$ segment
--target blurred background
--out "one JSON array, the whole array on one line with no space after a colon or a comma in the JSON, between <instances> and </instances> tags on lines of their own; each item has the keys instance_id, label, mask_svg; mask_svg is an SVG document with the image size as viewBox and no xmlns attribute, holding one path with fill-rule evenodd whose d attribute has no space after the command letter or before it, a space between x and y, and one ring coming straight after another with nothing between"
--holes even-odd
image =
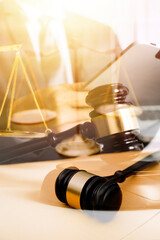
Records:
<instances>
[{"instance_id":1,"label":"blurred background","mask_svg":"<svg viewBox=\"0 0 160 240\"><path fill-rule=\"evenodd\" d=\"M71 122L76 122L88 120L90 110L85 102L85 98L88 90L82 91L83 82L86 82L93 78L124 49L133 42L136 41L159 44L160 40L160 34L159 27L160 21L159 12L160 2L157 0L129 0L66 0L0 0L1 5L0 9L1 13L0 22L2 34L0 40L1 47L5 45L22 44L21 56L38 103L44 115L44 120L48 121L51 127ZM6 129L7 116L10 112L11 127L8 122L8 128L19 130L37 129L44 131L42 120L30 89L26 80L22 66L18 68L17 82L14 93L11 89L13 89L13 82L9 88L8 81L16 52L10 51L1 51L0 56L1 67L0 76L1 93L0 100L1 104L6 96L5 106L0 109L2 114L0 124L0 129ZM48 32L47 26L40 39L43 23L47 22L50 32ZM115 69L110 74L109 82L112 80ZM26 27L29 37L26 34L24 26ZM5 96L7 85L9 90ZM43 22L43 17L45 17L45 21ZM12 104L12 113L10 107Z\"/></svg>"},{"instance_id":2,"label":"blurred background","mask_svg":"<svg viewBox=\"0 0 160 240\"><path fill-rule=\"evenodd\" d=\"M160 1L158 0L123 0L80 0L62 0L57 2L57 5L61 6L63 9L80 14L89 18L108 25L112 27L118 36L120 43L123 48L127 47L130 43L137 40L140 41L151 42L159 44L160 42L160 33L159 29L160 19L159 13L160 5ZM34 0L35 4L41 5L42 8L49 12L51 11L51 7L54 1L50 0L44 2L47 4L43 4L42 1L38 1Z\"/></svg>"}]
</instances>

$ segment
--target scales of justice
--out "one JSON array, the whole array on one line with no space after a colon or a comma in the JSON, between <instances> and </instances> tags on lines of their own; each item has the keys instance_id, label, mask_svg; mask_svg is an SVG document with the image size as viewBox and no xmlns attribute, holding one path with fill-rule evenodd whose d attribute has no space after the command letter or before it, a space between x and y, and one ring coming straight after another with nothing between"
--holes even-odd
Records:
<instances>
[{"instance_id":1,"label":"scales of justice","mask_svg":"<svg viewBox=\"0 0 160 240\"><path fill-rule=\"evenodd\" d=\"M8 46L0 46L0 52L4 52L15 51L15 57L5 93L0 109L0 118L5 107L7 97L10 90L11 94L7 122L7 126L5 130L1 130L0 135L3 136L10 136L33 137L33 139L28 142L20 144L16 146L8 148L8 151L2 149L1 154L1 158L4 162L8 160L24 154L30 152L42 149L50 145L54 148L58 154L68 157L75 157L83 155L88 155L100 153L118 152L139 150L143 149L143 142L138 138L139 128L137 120L137 110L141 111L133 89L126 71L124 67L123 68L126 79L131 92L135 100L137 106L135 106L126 100L129 90L126 86L118 82L119 76L119 68L122 63L118 60L117 67L116 81L111 79L110 82L104 81L99 85L91 84L108 68L106 67L97 75L88 82L83 85L82 90L89 85L93 86L89 90L85 100L88 106L92 107L94 109L89 113L90 121L84 122L66 130L58 133L55 133L48 127L47 122L55 118L56 118L56 112L45 108L41 109L39 102L40 98L38 99L32 87L32 85L20 54L21 45L12 45ZM35 104L36 108L15 113L13 112L17 81L17 72L19 67L21 67L25 81ZM39 123L43 123L46 131L42 133L29 131L18 131L12 130L11 123L32 125ZM28 123L21 121L21 115L28 116Z\"/></svg>"},{"instance_id":2,"label":"scales of justice","mask_svg":"<svg viewBox=\"0 0 160 240\"><path fill-rule=\"evenodd\" d=\"M48 129L46 122L50 120L55 118L55 112L52 111L47 109L41 109L37 98L33 89L32 84L27 73L26 69L21 56L20 52L22 45L18 44L14 45L0 46L0 52L15 52L15 57L7 85L3 100L0 109L0 118L6 106L6 101L10 91L11 93L9 107L6 129L2 130L1 129L0 135L3 136L7 136L5 135L12 136L16 136L16 135L25 137L25 135L30 135L30 137L35 134L35 133L28 131L20 131L12 130L11 125L13 123L20 124L25 124L29 125L36 124L42 121L47 131ZM24 76L24 80L30 92L36 107L34 110L28 110L18 112L14 114L13 109L14 111L14 103L16 92L16 88L18 88L18 84L17 78L18 68L21 68L22 71ZM43 135L37 132L35 136L41 136ZM19 92L22 90L23 86L21 83L21 88L19 88Z\"/></svg>"}]
</instances>

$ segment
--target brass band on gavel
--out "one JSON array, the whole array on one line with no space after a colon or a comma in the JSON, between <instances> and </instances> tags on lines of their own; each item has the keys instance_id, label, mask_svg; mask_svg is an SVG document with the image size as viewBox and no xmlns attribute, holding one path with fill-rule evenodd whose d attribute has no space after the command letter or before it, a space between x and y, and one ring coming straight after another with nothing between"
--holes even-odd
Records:
<instances>
[{"instance_id":1,"label":"brass band on gavel","mask_svg":"<svg viewBox=\"0 0 160 240\"><path fill-rule=\"evenodd\" d=\"M126 95L127 97L129 91L128 88L119 83L112 83L114 84L109 84L98 87L89 92L86 98L86 100L87 104L93 107L95 109L90 113L90 117L92 122L96 127L97 133L97 137L101 138L108 135L130 130L139 129L139 127L136 115L135 108L131 103L126 102Z\"/></svg>"},{"instance_id":2,"label":"brass band on gavel","mask_svg":"<svg viewBox=\"0 0 160 240\"><path fill-rule=\"evenodd\" d=\"M74 208L81 209L81 205L80 200L82 190L85 184L90 178L94 176L94 175L85 171L79 171L72 177L68 184L66 194L66 198L68 205L73 207Z\"/></svg>"},{"instance_id":3,"label":"brass band on gavel","mask_svg":"<svg viewBox=\"0 0 160 240\"><path fill-rule=\"evenodd\" d=\"M97 113L94 111L90 113L91 120L94 125L95 125L97 134L97 138L99 138L113 134L121 132L130 130L139 129L139 125L137 119L134 107L132 106L127 106L124 108L118 109L112 112L109 112L105 114L101 114Z\"/></svg>"}]
</instances>

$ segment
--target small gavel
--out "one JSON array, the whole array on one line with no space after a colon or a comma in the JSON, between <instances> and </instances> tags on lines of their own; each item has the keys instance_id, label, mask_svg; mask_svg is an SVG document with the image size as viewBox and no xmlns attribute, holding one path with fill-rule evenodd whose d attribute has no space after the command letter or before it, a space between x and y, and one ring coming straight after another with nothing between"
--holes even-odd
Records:
<instances>
[{"instance_id":1,"label":"small gavel","mask_svg":"<svg viewBox=\"0 0 160 240\"><path fill-rule=\"evenodd\" d=\"M57 198L62 202L72 207L77 209L88 210L109 210L116 211L120 208L122 201L122 192L118 183L124 182L126 178L137 173L137 172L142 170L150 166L158 164L160 159L160 152L156 152L135 163L127 168L123 170L118 170L112 175L103 177L95 175L84 170L80 170L73 167L64 169L58 176L55 183L55 190Z\"/></svg>"}]
</instances>

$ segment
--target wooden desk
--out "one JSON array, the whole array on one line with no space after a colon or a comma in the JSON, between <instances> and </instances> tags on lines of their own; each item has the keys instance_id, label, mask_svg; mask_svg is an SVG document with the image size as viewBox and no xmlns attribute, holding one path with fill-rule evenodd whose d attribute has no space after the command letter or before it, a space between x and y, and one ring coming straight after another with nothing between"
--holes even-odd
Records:
<instances>
[{"instance_id":1,"label":"wooden desk","mask_svg":"<svg viewBox=\"0 0 160 240\"><path fill-rule=\"evenodd\" d=\"M111 173L121 166L123 170L125 164L131 163L131 159L124 162L127 153L121 154L122 162L116 160L121 158L116 154L112 154L112 159L110 154L100 155L88 157L83 157L75 159L52 161L39 162L0 166L0 239L5 240L35 240L72 239L103 240L110 239L115 240L123 239L127 240L136 239L159 239L160 233L159 227L160 217L160 207L159 190L157 193L157 199L155 199L155 195L149 190L152 195L152 199L149 199L144 196L139 196L139 191L135 194L133 186L131 191L126 187L130 185L136 186L139 180L145 176L134 176L121 185L123 194L123 202L120 211L115 214L112 212L98 212L97 215L89 211L85 212L69 208L55 199L53 201L49 200L47 195L45 201L41 196L41 188L43 180L48 173L56 168L61 169L69 165L73 165L101 175ZM141 189L145 190L145 184L140 181ZM152 185L154 190L158 188ZM158 182L159 176L156 177ZM147 176L151 180L152 177Z\"/></svg>"}]
</instances>

